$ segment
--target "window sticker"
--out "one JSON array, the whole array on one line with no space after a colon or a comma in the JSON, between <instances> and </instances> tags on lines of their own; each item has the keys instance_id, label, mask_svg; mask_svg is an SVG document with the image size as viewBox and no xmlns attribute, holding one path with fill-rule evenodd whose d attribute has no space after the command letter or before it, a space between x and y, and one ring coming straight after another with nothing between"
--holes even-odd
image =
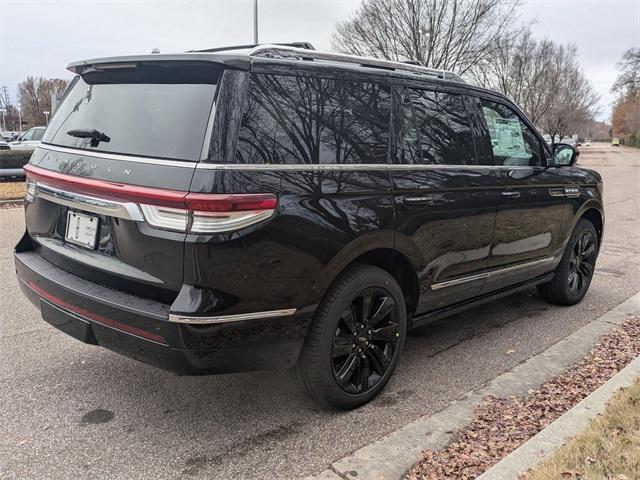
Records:
<instances>
[{"instance_id":1,"label":"window sticker","mask_svg":"<svg viewBox=\"0 0 640 480\"><path fill-rule=\"evenodd\" d=\"M526 157L530 159L531 155L527 153L520 123L517 118L510 119L500 117L498 113L491 108L483 107L483 111L487 124L489 132L494 156L501 157Z\"/></svg>"}]
</instances>

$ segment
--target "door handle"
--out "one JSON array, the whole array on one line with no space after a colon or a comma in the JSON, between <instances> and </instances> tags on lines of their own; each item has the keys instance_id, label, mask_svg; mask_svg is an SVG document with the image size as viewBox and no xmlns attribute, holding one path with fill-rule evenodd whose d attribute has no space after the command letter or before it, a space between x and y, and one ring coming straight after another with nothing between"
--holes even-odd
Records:
<instances>
[{"instance_id":1,"label":"door handle","mask_svg":"<svg viewBox=\"0 0 640 480\"><path fill-rule=\"evenodd\" d=\"M501 192L502 197L511 198L519 198L520 196L520 192L518 191L513 190L510 190Z\"/></svg>"},{"instance_id":2,"label":"door handle","mask_svg":"<svg viewBox=\"0 0 640 480\"><path fill-rule=\"evenodd\" d=\"M404 197L403 202L404 204L409 205L417 205L426 204L432 202L432 198L429 196L425 196L421 197Z\"/></svg>"}]
</instances>

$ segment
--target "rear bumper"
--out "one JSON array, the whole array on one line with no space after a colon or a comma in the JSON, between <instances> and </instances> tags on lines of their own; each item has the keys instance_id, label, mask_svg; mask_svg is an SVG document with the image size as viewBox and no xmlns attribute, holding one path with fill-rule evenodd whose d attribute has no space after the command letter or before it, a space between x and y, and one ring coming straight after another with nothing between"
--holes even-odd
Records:
<instances>
[{"instance_id":1,"label":"rear bumper","mask_svg":"<svg viewBox=\"0 0 640 480\"><path fill-rule=\"evenodd\" d=\"M213 324L192 324L169 321L171 306L117 291L88 281L69 273L46 261L34 250L14 253L17 276L23 293L40 309L43 319L58 329L83 342L98 345L146 363L181 374L198 374L221 373L291 367L298 358L311 318L311 313L300 311L293 315L244 320L218 321Z\"/></svg>"}]
</instances>

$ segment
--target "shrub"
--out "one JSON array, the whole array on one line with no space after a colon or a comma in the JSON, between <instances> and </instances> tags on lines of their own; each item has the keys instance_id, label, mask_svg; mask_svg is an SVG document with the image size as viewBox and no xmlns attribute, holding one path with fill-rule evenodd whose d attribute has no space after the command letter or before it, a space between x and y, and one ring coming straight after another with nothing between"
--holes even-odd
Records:
<instances>
[{"instance_id":1,"label":"shrub","mask_svg":"<svg viewBox=\"0 0 640 480\"><path fill-rule=\"evenodd\" d=\"M20 168L28 163L32 153L32 151L28 150L0 150L0 169L15 168Z\"/></svg>"}]
</instances>

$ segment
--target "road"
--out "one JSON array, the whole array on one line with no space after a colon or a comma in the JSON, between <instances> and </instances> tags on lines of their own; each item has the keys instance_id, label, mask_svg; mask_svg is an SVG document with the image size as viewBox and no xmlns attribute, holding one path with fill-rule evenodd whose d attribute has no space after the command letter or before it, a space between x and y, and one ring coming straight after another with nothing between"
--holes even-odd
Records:
<instances>
[{"instance_id":1,"label":"road","mask_svg":"<svg viewBox=\"0 0 640 480\"><path fill-rule=\"evenodd\" d=\"M401 363L385 391L371 404L350 413L323 412L297 391L285 372L265 372L204 377L180 377L136 362L103 349L82 344L46 325L19 291L13 271L11 249L23 230L22 209L0 210L0 478L100 478L126 479L149 478L297 478L322 471L330 462L424 415L429 414L560 340L640 290L640 151L621 147L617 150L603 143L583 148L580 163L601 172L605 182L606 229L604 244L590 292L580 305L564 309L547 305L530 290L430 325L427 332L409 337Z\"/></svg>"}]
</instances>

